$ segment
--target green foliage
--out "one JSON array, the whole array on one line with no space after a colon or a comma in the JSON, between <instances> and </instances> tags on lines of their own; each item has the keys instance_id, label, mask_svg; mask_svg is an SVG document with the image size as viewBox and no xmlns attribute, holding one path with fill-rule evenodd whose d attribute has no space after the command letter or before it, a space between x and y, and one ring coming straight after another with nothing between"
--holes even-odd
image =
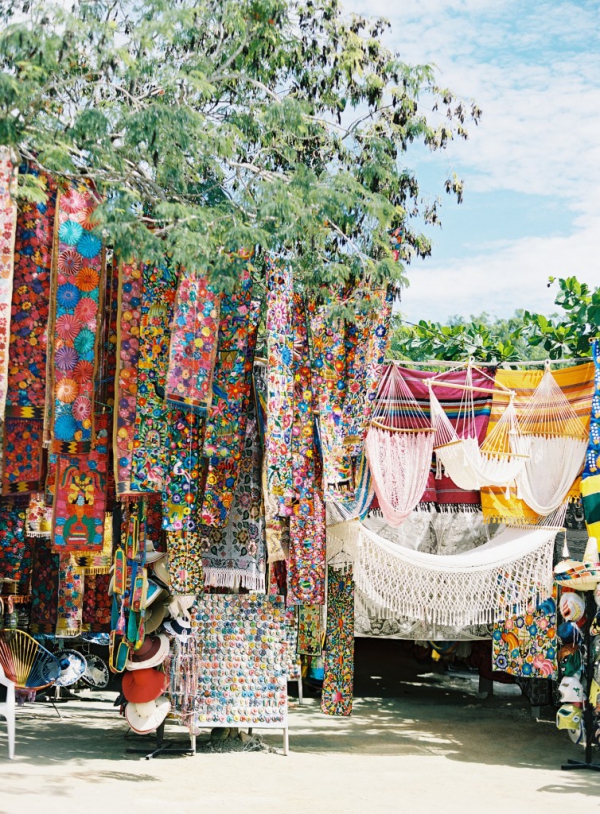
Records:
<instances>
[{"instance_id":1,"label":"green foliage","mask_svg":"<svg viewBox=\"0 0 600 814\"><path fill-rule=\"evenodd\" d=\"M590 355L590 339L600 334L600 288L593 289L573 277L558 280L559 290L554 303L561 308L561 312L550 317L519 309L511 319L493 319L486 313L466 319L459 317L450 318L448 325L422 320L416 325L407 324L400 316L396 316L391 341L391 352L394 357L421 361L436 359L463 361L472 356L476 361L499 364L503 362L581 357Z\"/></svg>"},{"instance_id":2,"label":"green foliage","mask_svg":"<svg viewBox=\"0 0 600 814\"><path fill-rule=\"evenodd\" d=\"M119 252L152 260L169 251L174 262L209 271L227 287L236 274L227 253L242 246L282 253L293 261L296 277L304 287L324 289L360 281L376 287L405 283L404 268L413 256L429 254L431 244L417 229L419 222L437 219L437 213L422 204L417 177L403 166L403 155L416 140L441 150L455 134L466 138L465 121L479 119L480 111L455 99L450 91L438 88L430 66L409 66L380 43L386 22L343 15L337 0L79 0L71 10L44 0L7 0L0 40L0 140L65 183L89 178L104 196L100 228ZM398 258L393 255L388 233L401 226L405 232ZM449 192L462 197L462 183L455 177L446 184ZM28 178L19 191L24 198L37 194ZM440 113L421 113L421 99Z\"/></svg>"}]
</instances>

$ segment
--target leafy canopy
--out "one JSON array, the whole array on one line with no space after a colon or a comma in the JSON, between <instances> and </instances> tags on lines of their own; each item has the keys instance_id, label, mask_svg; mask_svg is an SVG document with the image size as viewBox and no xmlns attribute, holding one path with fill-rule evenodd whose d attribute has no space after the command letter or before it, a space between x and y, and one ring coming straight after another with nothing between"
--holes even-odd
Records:
<instances>
[{"instance_id":1,"label":"leafy canopy","mask_svg":"<svg viewBox=\"0 0 600 814\"><path fill-rule=\"evenodd\" d=\"M478 120L480 111L437 86L431 67L408 65L381 44L387 22L344 15L337 0L80 0L70 8L42 0L6 0L5 26L0 34L0 140L66 184L74 179L90 178L104 197L101 228L117 251L151 260L170 252L175 263L210 271L227 288L238 272L228 253L243 246L279 252L293 260L296 278L309 289L362 281L374 286L405 283L404 264L431 251L430 243L417 227L425 221L437 222L437 208L422 203L417 177L404 164L404 153L417 141L441 150L455 134L467 138L466 120ZM42 194L33 177L21 177L20 195L30 199ZM399 228L403 236L398 256L393 252L388 235ZM462 183L454 177L446 182L446 189L462 197ZM438 113L422 113L421 99Z\"/></svg>"}]
</instances>

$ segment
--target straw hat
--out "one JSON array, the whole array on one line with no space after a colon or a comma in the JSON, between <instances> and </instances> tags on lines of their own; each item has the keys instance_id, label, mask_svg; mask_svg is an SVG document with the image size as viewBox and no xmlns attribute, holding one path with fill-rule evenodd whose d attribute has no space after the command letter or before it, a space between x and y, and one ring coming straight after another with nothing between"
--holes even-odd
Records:
<instances>
[{"instance_id":1,"label":"straw hat","mask_svg":"<svg viewBox=\"0 0 600 814\"><path fill-rule=\"evenodd\" d=\"M178 638L181 642L186 643L192 631L191 623L189 619L185 617L177 617L179 618L169 620L165 622L164 627L167 632Z\"/></svg>"},{"instance_id":2,"label":"straw hat","mask_svg":"<svg viewBox=\"0 0 600 814\"><path fill-rule=\"evenodd\" d=\"M123 675L122 686L122 692L127 701L135 703L146 703L153 701L161 695L165 689L166 681L166 677L165 673L153 668L148 668L134 671L128 671Z\"/></svg>"},{"instance_id":3,"label":"straw hat","mask_svg":"<svg viewBox=\"0 0 600 814\"><path fill-rule=\"evenodd\" d=\"M161 583L167 587L170 587L171 580L165 557L164 557L152 564L152 569L154 577Z\"/></svg>"},{"instance_id":4,"label":"straw hat","mask_svg":"<svg viewBox=\"0 0 600 814\"><path fill-rule=\"evenodd\" d=\"M153 633L160 627L165 617L167 611L167 607L164 601L155 601L151 606L151 608L146 611L145 622L145 631L146 635Z\"/></svg>"},{"instance_id":5,"label":"straw hat","mask_svg":"<svg viewBox=\"0 0 600 814\"><path fill-rule=\"evenodd\" d=\"M139 670L147 668L159 666L165 659L169 651L170 642L168 638L165 634L161 633L156 635L147 636L142 645L138 650L132 653L126 663L127 670Z\"/></svg>"},{"instance_id":6,"label":"straw hat","mask_svg":"<svg viewBox=\"0 0 600 814\"><path fill-rule=\"evenodd\" d=\"M155 563L166 556L166 552L159 552L154 549L153 541L146 540L145 557L145 562L149 565Z\"/></svg>"},{"instance_id":7,"label":"straw hat","mask_svg":"<svg viewBox=\"0 0 600 814\"><path fill-rule=\"evenodd\" d=\"M56 654L60 664L60 674L54 684L59 687L67 687L73 685L84 675L87 666L85 657L77 651L73 650L64 650Z\"/></svg>"},{"instance_id":8,"label":"straw hat","mask_svg":"<svg viewBox=\"0 0 600 814\"><path fill-rule=\"evenodd\" d=\"M155 730L163 723L170 711L171 707L171 703L167 697L163 695L154 700L146 703L134 703L130 702L126 705L125 712L125 717L131 729L140 734L146 734Z\"/></svg>"},{"instance_id":9,"label":"straw hat","mask_svg":"<svg viewBox=\"0 0 600 814\"><path fill-rule=\"evenodd\" d=\"M600 559L597 539L591 536L588 540L582 562L568 558L558 563L554 569L554 575L555 581L567 587L583 590L594 590L600 581Z\"/></svg>"}]
</instances>

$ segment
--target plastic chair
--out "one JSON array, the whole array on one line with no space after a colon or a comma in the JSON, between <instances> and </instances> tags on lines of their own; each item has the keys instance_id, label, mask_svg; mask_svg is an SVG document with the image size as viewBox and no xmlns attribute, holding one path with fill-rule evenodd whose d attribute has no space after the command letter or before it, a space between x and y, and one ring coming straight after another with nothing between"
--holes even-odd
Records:
<instances>
[{"instance_id":1,"label":"plastic chair","mask_svg":"<svg viewBox=\"0 0 600 814\"><path fill-rule=\"evenodd\" d=\"M6 719L8 736L8 754L10 760L14 759L15 745L15 687L14 683L5 677L2 667L0 665L0 685L6 688L6 700L0 702L0 715Z\"/></svg>"}]
</instances>

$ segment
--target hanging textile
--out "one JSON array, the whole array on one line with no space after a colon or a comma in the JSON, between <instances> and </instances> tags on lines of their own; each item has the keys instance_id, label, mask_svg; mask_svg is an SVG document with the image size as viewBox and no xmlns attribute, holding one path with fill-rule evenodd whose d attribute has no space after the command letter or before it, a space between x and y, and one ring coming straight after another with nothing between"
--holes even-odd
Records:
<instances>
[{"instance_id":1,"label":"hanging textile","mask_svg":"<svg viewBox=\"0 0 600 814\"><path fill-rule=\"evenodd\" d=\"M52 535L52 506L46 504L44 493L33 493L30 497L28 507L26 511L26 533L28 537L36 537L50 539Z\"/></svg>"},{"instance_id":2,"label":"hanging textile","mask_svg":"<svg viewBox=\"0 0 600 814\"><path fill-rule=\"evenodd\" d=\"M52 551L50 540L42 538L35 541L33 548L31 582L31 598L30 631L33 634L37 633L54 634L57 620L58 600L59 555Z\"/></svg>"},{"instance_id":3,"label":"hanging textile","mask_svg":"<svg viewBox=\"0 0 600 814\"><path fill-rule=\"evenodd\" d=\"M0 576L16 581L16 594L25 595L29 594L32 559L32 546L26 535L26 504L8 502L4 499L0 507Z\"/></svg>"},{"instance_id":4,"label":"hanging textile","mask_svg":"<svg viewBox=\"0 0 600 814\"><path fill-rule=\"evenodd\" d=\"M136 401L136 412L131 470L131 491L136 492L161 492L164 488L168 409L165 403L165 387L169 356L170 329L175 295L176 275L173 269L166 263L159 267L143 266L143 292L141 312Z\"/></svg>"},{"instance_id":5,"label":"hanging textile","mask_svg":"<svg viewBox=\"0 0 600 814\"><path fill-rule=\"evenodd\" d=\"M170 588L173 594L202 594L204 585L203 578L201 537L198 532L176 531L167 531L168 568L171 581Z\"/></svg>"},{"instance_id":6,"label":"hanging textile","mask_svg":"<svg viewBox=\"0 0 600 814\"><path fill-rule=\"evenodd\" d=\"M559 645L557 635L556 588L552 596L537 606L530 606L525 613L510 616L495 626L492 640L493 650L493 670L504 672L523 678L541 678L557 680L558 676L557 654Z\"/></svg>"},{"instance_id":7,"label":"hanging textile","mask_svg":"<svg viewBox=\"0 0 600 814\"><path fill-rule=\"evenodd\" d=\"M595 370L594 379L594 388L590 419L589 438L584 469L582 475L581 490L584 513L589 536L594 537L600 543L600 342L597 338L592 341L592 355Z\"/></svg>"},{"instance_id":8,"label":"hanging textile","mask_svg":"<svg viewBox=\"0 0 600 814\"><path fill-rule=\"evenodd\" d=\"M343 540L345 550L351 552L357 587L376 603L409 618L426 620L435 624L457 626L485 624L503 619L513 612L523 613L530 604L539 602L551 595L553 580L552 565L556 529L507 529L485 544L465 553L441 556L413 550L390 542L361 524L355 522L328 529L328 537Z\"/></svg>"},{"instance_id":9,"label":"hanging textile","mask_svg":"<svg viewBox=\"0 0 600 814\"><path fill-rule=\"evenodd\" d=\"M193 409L204 415L211 403L212 382L219 322L219 296L208 283L208 279L195 270L181 269L173 321L168 370L166 378L166 396L169 401L182 408Z\"/></svg>"},{"instance_id":10,"label":"hanging textile","mask_svg":"<svg viewBox=\"0 0 600 814\"><path fill-rule=\"evenodd\" d=\"M131 495L131 468L134 438L138 372L137 367L139 354L141 313L143 290L143 274L142 265L136 261L129 263L120 262L118 266L119 288L119 307L117 321L117 370L115 386L115 400L116 410L114 426L115 475L118 496Z\"/></svg>"},{"instance_id":11,"label":"hanging textile","mask_svg":"<svg viewBox=\"0 0 600 814\"><path fill-rule=\"evenodd\" d=\"M316 656L320 655L322 651L323 635L324 634L322 621L323 615L323 609L321 605L300 605L298 609L297 632L297 651L298 655Z\"/></svg>"},{"instance_id":12,"label":"hanging textile","mask_svg":"<svg viewBox=\"0 0 600 814\"><path fill-rule=\"evenodd\" d=\"M513 488L508 491L501 487L484 487L481 491L481 503L485 518L491 522L505 522L512 525L534 525L546 522L550 525L562 525L566 503L556 514L546 521L518 497L518 489ZM590 415L590 404L593 392L594 376L593 363L586 363L581 365L554 371L552 375L576 414L587 431L589 427ZM503 386L516 391L515 405L519 419L543 378L543 371L514 371L499 369L496 374L496 381ZM502 410L503 403L494 397L488 431L492 432ZM580 486L577 480L568 492L567 500L577 499L580 494Z\"/></svg>"},{"instance_id":13,"label":"hanging textile","mask_svg":"<svg viewBox=\"0 0 600 814\"><path fill-rule=\"evenodd\" d=\"M234 589L240 587L261 593L265 592L266 553L265 530L261 488L262 454L258 432L255 407L251 399L246 425L245 438L233 503L225 529L201 526L202 535L204 582L206 586Z\"/></svg>"},{"instance_id":14,"label":"hanging textile","mask_svg":"<svg viewBox=\"0 0 600 814\"><path fill-rule=\"evenodd\" d=\"M110 573L113 562L113 514L107 512L104 517L103 534L103 542L101 550L77 550L71 552L71 561L74 567L81 571L86 575L102 575Z\"/></svg>"},{"instance_id":15,"label":"hanging textile","mask_svg":"<svg viewBox=\"0 0 600 814\"><path fill-rule=\"evenodd\" d=\"M106 481L108 466L108 445L107 416L97 416L97 433L92 449L88 455L73 455L59 454L58 458L53 519L54 536L53 541L53 548L62 554L66 552L101 552L104 544L104 527L106 504Z\"/></svg>"},{"instance_id":16,"label":"hanging textile","mask_svg":"<svg viewBox=\"0 0 600 814\"><path fill-rule=\"evenodd\" d=\"M293 297L293 284L291 270L288 266L267 257L267 312L266 321L267 343L267 382L265 448L268 491L282 499L291 499L293 495L291 460L294 385L292 369L293 347L292 307Z\"/></svg>"},{"instance_id":17,"label":"hanging textile","mask_svg":"<svg viewBox=\"0 0 600 814\"><path fill-rule=\"evenodd\" d=\"M29 165L23 165L19 171L36 175L47 194L46 200L40 203L22 202L18 213L16 228L8 374L5 417L2 494L38 491L43 488L42 477L43 424L46 393L46 342L49 314L50 284L56 198L56 188L53 181Z\"/></svg>"},{"instance_id":18,"label":"hanging textile","mask_svg":"<svg viewBox=\"0 0 600 814\"><path fill-rule=\"evenodd\" d=\"M320 490L316 488L314 493L313 510L312 515L301 511L296 515L292 515L289 520L290 546L288 568L288 588L287 605L310 604L325 604L326 519L325 514L325 505Z\"/></svg>"},{"instance_id":19,"label":"hanging textile","mask_svg":"<svg viewBox=\"0 0 600 814\"><path fill-rule=\"evenodd\" d=\"M72 637L80 635L82 631L84 584L85 580L84 575L73 566L69 554L59 554L57 621L55 633L57 637Z\"/></svg>"},{"instance_id":20,"label":"hanging textile","mask_svg":"<svg viewBox=\"0 0 600 814\"><path fill-rule=\"evenodd\" d=\"M205 419L193 410L176 408L168 410L168 425L165 476L165 486L163 494L163 513L162 524L164 529L174 531L180 530L195 531L198 526L196 504L202 479L200 453Z\"/></svg>"},{"instance_id":21,"label":"hanging textile","mask_svg":"<svg viewBox=\"0 0 600 814\"><path fill-rule=\"evenodd\" d=\"M82 613L82 632L110 632L112 600L108 593L111 576L107 574L98 574L86 575L84 589Z\"/></svg>"},{"instance_id":22,"label":"hanging textile","mask_svg":"<svg viewBox=\"0 0 600 814\"><path fill-rule=\"evenodd\" d=\"M324 655L324 677L321 701L321 709L324 714L348 716L352 713L354 665L354 584L351 567L343 574L328 566L328 597L326 635Z\"/></svg>"},{"instance_id":23,"label":"hanging textile","mask_svg":"<svg viewBox=\"0 0 600 814\"><path fill-rule=\"evenodd\" d=\"M8 375L11 311L14 269L14 257L17 211L15 196L17 180L17 169L14 163L14 157L9 147L0 147L0 466L1 466L3 426L8 384Z\"/></svg>"},{"instance_id":24,"label":"hanging textile","mask_svg":"<svg viewBox=\"0 0 600 814\"><path fill-rule=\"evenodd\" d=\"M251 300L252 288L252 279L250 270L246 268L242 274L240 289L229 295L223 295L221 302L216 364L214 370L212 403L208 415L204 443L204 455L208 460L207 476L200 515L202 524L223 528L226 523L233 500L245 435L245 424L250 396L253 363L260 315L260 303Z\"/></svg>"},{"instance_id":25,"label":"hanging textile","mask_svg":"<svg viewBox=\"0 0 600 814\"><path fill-rule=\"evenodd\" d=\"M97 195L84 183L58 196L58 243L52 279L50 308L51 340L49 348L48 381L53 390L46 439L54 442L56 452L87 453L91 447L94 417L94 383L99 350L100 312L104 290L104 253L101 240L94 232L94 213L98 203Z\"/></svg>"}]
</instances>

